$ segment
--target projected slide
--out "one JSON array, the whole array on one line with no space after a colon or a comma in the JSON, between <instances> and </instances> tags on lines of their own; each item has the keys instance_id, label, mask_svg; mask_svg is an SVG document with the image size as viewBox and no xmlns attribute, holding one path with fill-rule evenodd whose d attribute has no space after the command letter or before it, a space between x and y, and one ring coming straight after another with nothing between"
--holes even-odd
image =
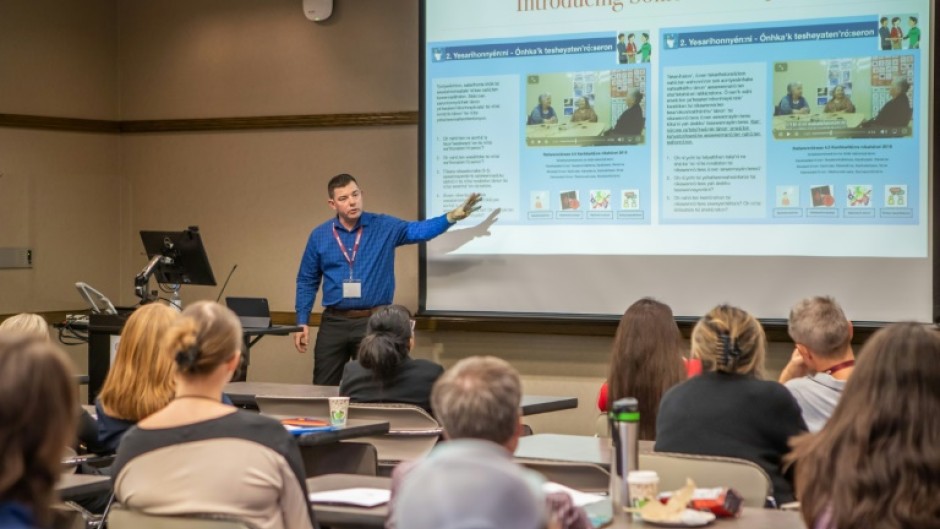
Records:
<instances>
[{"instance_id":1,"label":"projected slide","mask_svg":"<svg viewBox=\"0 0 940 529\"><path fill-rule=\"evenodd\" d=\"M658 227L676 225L733 224L745 226L846 225L891 226L925 224L925 141L927 113L923 66L926 53L920 19L928 12L928 2L868 3L892 8L883 12L863 4L836 10L853 16L810 16L807 8L780 20L778 12L754 9L749 23L693 25L700 18L682 13L690 3L592 0L519 0L515 2L481 1L472 11L456 2L429 2L425 68L425 168L428 211L448 211L472 191L484 192L489 211L498 210L498 226L648 226L657 244L618 244L615 238L604 245L542 244L539 253L715 253L677 232L660 232ZM806 240L815 235L781 230L782 239L771 248L754 248L756 255L830 255L834 250L830 242ZM448 14L461 20L463 40L435 39L434 23L453 24ZM889 246L848 247L846 255L897 256L897 238ZM902 255L926 255L926 237L906 235ZM481 253L501 253L490 240L465 249ZM708 0L695 5L715 9L730 3ZM557 22L543 26L520 23L527 18ZM675 14L671 17L616 16L630 10L637 15ZM668 19L688 24L656 27L655 22ZM547 232L537 230L532 237L541 240ZM755 9L774 2L753 2Z\"/></svg>"},{"instance_id":2,"label":"projected slide","mask_svg":"<svg viewBox=\"0 0 940 529\"><path fill-rule=\"evenodd\" d=\"M712 283L734 284L753 296L760 313L783 318L792 299L777 292L834 293L863 305L873 298L871 319L918 318L930 313L929 171L932 157L932 2L926 0L447 0L425 0L423 13L422 102L423 209L428 217L455 207L471 192L484 192L484 209L426 248L428 307L433 309L585 313L622 313L621 300L641 294L673 294L681 300L677 314L696 314L701 300L727 301L721 288L711 300L707 290ZM887 314L888 299L916 308Z\"/></svg>"}]
</instances>

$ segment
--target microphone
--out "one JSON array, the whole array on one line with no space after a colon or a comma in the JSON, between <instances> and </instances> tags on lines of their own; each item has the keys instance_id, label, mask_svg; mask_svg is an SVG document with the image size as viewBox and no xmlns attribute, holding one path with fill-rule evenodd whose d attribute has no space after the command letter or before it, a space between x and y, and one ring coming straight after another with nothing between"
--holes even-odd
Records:
<instances>
[{"instance_id":1,"label":"microphone","mask_svg":"<svg viewBox=\"0 0 940 529\"><path fill-rule=\"evenodd\" d=\"M220 291L216 300L217 304L219 302L232 276L238 265L236 263L232 268L225 281Z\"/></svg>"}]
</instances>

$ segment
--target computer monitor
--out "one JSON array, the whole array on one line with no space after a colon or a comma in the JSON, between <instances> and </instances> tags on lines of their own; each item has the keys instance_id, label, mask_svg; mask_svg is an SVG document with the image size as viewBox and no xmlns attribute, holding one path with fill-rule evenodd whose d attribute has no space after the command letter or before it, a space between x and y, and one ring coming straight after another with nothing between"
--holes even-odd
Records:
<instances>
[{"instance_id":1,"label":"computer monitor","mask_svg":"<svg viewBox=\"0 0 940 529\"><path fill-rule=\"evenodd\" d=\"M216 282L197 226L191 226L185 230L176 232L158 231L140 231L141 238L149 260L153 261L155 257L160 257L153 269L153 273L158 283L174 285L196 285L215 286Z\"/></svg>"}]
</instances>

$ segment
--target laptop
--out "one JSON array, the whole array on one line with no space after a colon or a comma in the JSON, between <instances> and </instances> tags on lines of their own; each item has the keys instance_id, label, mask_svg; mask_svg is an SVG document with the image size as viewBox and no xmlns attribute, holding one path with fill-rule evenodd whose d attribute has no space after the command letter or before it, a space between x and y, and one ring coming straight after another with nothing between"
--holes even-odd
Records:
<instances>
[{"instance_id":1,"label":"laptop","mask_svg":"<svg viewBox=\"0 0 940 529\"><path fill-rule=\"evenodd\" d=\"M271 327L271 319L268 301L266 298L230 297L226 297L226 305L230 309L238 316L243 328L267 328Z\"/></svg>"}]
</instances>

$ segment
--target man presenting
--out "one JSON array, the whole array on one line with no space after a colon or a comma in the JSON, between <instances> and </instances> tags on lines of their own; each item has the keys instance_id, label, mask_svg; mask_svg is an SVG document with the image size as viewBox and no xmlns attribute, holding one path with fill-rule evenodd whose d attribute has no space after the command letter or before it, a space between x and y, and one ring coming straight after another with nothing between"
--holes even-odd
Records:
<instances>
[{"instance_id":1,"label":"man presenting","mask_svg":"<svg viewBox=\"0 0 940 529\"><path fill-rule=\"evenodd\" d=\"M314 385L338 385L345 365L356 353L373 308L391 304L394 293L394 257L397 246L428 241L445 232L452 225L480 209L481 195L473 193L461 206L446 214L423 221L409 222L386 215L363 212L362 193L355 178L347 174L339 174L328 182L329 205L336 213L335 217L315 228L309 236L297 277L295 308L297 321L302 330L294 335L296 349L302 353L306 352L309 334L307 324L317 291L322 281L324 310L314 349Z\"/></svg>"}]
</instances>

